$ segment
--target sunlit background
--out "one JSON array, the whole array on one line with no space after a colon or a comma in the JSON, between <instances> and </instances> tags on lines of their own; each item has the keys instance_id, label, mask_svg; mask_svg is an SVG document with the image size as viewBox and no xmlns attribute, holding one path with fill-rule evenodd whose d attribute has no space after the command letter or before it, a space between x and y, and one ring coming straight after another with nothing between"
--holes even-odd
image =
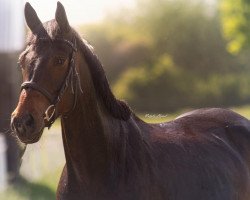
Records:
<instances>
[{"instance_id":1,"label":"sunlit background","mask_svg":"<svg viewBox=\"0 0 250 200\"><path fill-rule=\"evenodd\" d=\"M131 8L135 6L135 0L115 0L117 1L109 0L88 0L90 1L84 0L62 0L59 2L63 3L64 6L67 11L69 21L74 25L78 25L82 24L91 23L97 22L102 20L108 12L117 12L122 8L126 7L127 8ZM54 17L56 6L57 0L44 0L40 1L36 0L31 0L27 2L30 2L35 9L39 15L39 16L42 21L46 21L51 19Z\"/></svg>"},{"instance_id":2,"label":"sunlit background","mask_svg":"<svg viewBox=\"0 0 250 200\"><path fill-rule=\"evenodd\" d=\"M248 18L250 12L245 9L250 3L246 0L240 1L228 0L106 0L61 0L66 10L70 24L86 39L93 45L97 54L102 62L113 91L118 98L125 99L133 110L144 120L150 122L167 121L188 110L204 107L224 107L233 109L246 117L250 118L250 22ZM59 121L54 125L50 131L45 131L43 138L39 143L29 146L24 156L19 176L18 165L18 147L9 135L9 119L18 99L21 80L16 64L18 55L24 47L25 41L26 28L23 15L23 7L26 2L19 0L0 0L0 111L0 140L0 199L9 200L48 200L55 199L56 188L64 162L64 158ZM54 18L57 0L29 0L43 22Z\"/></svg>"}]
</instances>

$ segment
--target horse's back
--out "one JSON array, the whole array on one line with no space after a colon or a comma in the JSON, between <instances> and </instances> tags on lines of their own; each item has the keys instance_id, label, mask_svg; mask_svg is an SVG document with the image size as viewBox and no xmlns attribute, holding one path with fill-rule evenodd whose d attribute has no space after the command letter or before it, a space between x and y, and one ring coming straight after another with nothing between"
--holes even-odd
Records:
<instances>
[{"instance_id":1,"label":"horse's back","mask_svg":"<svg viewBox=\"0 0 250 200\"><path fill-rule=\"evenodd\" d=\"M181 142L181 140L189 138L196 139L203 139L220 138L224 140L232 145L237 148L239 146L238 143L242 143L246 142L246 146L250 146L250 121L244 117L232 111L227 109L215 108L209 109L200 109L189 112L179 116L174 120L166 123L154 124L151 132L151 136L156 138L160 138L169 140L171 138L178 138Z\"/></svg>"},{"instance_id":2,"label":"horse's back","mask_svg":"<svg viewBox=\"0 0 250 200\"><path fill-rule=\"evenodd\" d=\"M197 138L202 138L206 140L213 139L219 140L230 148L236 151L246 160L250 168L250 121L244 117L228 109L214 108L209 109L201 109L192 111L178 117L172 122L172 126L176 127L178 133L178 129L182 129L182 132L184 132L184 138L192 135Z\"/></svg>"},{"instance_id":3,"label":"horse's back","mask_svg":"<svg viewBox=\"0 0 250 200\"><path fill-rule=\"evenodd\" d=\"M247 119L229 110L228 109L206 109L196 110L183 115L170 122L154 125L152 130L150 139L158 168L163 176L159 177L161 183L164 187L165 195L169 197L169 200L193 199L214 200L246 200L250 199L250 193L249 174L250 166L249 162L250 154L250 124Z\"/></svg>"}]
</instances>

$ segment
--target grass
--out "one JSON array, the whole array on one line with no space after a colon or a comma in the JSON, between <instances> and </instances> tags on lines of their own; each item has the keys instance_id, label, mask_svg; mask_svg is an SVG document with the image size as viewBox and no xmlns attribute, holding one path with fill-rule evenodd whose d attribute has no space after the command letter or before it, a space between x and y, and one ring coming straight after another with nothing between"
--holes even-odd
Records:
<instances>
[{"instance_id":1,"label":"grass","mask_svg":"<svg viewBox=\"0 0 250 200\"><path fill-rule=\"evenodd\" d=\"M1 193L0 194L0 199L5 200L55 200L56 198L56 191L60 176L62 169L63 168L60 168L47 175L46 174L43 178L36 182L30 182L25 179L21 177L19 181L18 181L7 189L7 190Z\"/></svg>"},{"instance_id":2,"label":"grass","mask_svg":"<svg viewBox=\"0 0 250 200\"><path fill-rule=\"evenodd\" d=\"M54 200L55 198L57 185L59 181L60 175L62 168L61 168L50 173L45 176L38 181L34 182L30 182L21 177L20 181L16 184L11 186L5 191L6 192L0 193L0 199L7 200ZM185 112L185 111L181 112L165 115L167 114L153 114L147 115L149 114L142 114L138 116L147 122L154 123L159 123L167 121L169 121L175 118L179 115ZM250 119L250 105L246 105L248 106L243 106L231 108L231 109L249 119ZM57 122L57 126L59 126L59 122Z\"/></svg>"},{"instance_id":3,"label":"grass","mask_svg":"<svg viewBox=\"0 0 250 200\"><path fill-rule=\"evenodd\" d=\"M37 183L29 182L23 178L22 177L19 181L12 186L7 189L4 193L0 194L0 199L9 200L51 200L55 199L55 191L46 184L47 183L39 182Z\"/></svg>"}]
</instances>

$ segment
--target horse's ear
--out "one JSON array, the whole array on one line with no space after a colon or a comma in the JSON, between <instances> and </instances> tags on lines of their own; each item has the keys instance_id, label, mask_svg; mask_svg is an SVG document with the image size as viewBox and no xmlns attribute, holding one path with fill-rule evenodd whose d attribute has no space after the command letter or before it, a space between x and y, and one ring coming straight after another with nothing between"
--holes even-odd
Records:
<instances>
[{"instance_id":1,"label":"horse's ear","mask_svg":"<svg viewBox=\"0 0 250 200\"><path fill-rule=\"evenodd\" d=\"M25 15L25 18L28 26L33 33L35 33L36 28L41 24L42 24L42 23L38 17L36 12L30 4L31 3L26 2L24 11Z\"/></svg>"},{"instance_id":2,"label":"horse's ear","mask_svg":"<svg viewBox=\"0 0 250 200\"><path fill-rule=\"evenodd\" d=\"M57 7L56 11L55 18L61 30L65 33L67 33L70 29L70 27L67 17L65 10L62 4L58 1L57 3Z\"/></svg>"}]
</instances>

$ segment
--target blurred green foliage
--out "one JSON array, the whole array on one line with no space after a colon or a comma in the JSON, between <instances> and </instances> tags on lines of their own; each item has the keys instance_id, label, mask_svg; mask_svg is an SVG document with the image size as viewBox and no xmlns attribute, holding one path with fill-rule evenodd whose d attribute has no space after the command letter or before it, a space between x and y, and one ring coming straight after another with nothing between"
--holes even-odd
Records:
<instances>
[{"instance_id":1,"label":"blurred green foliage","mask_svg":"<svg viewBox=\"0 0 250 200\"><path fill-rule=\"evenodd\" d=\"M216 6L213 8L208 9L207 4L200 0L137 0L137 7L133 10L124 9L109 15L102 23L81 27L81 31L94 47L104 65L106 71L115 93L118 97L126 100L132 108L141 113L150 112L171 112L185 108L196 107L194 108L215 106L221 107L237 105L249 103L250 99L250 83L249 79L250 71L248 66L250 62L247 53L235 55L228 53L227 48L227 44L223 37L221 32L220 15Z\"/></svg>"},{"instance_id":2,"label":"blurred green foliage","mask_svg":"<svg viewBox=\"0 0 250 200\"><path fill-rule=\"evenodd\" d=\"M248 0L220 0L221 22L222 20L223 31L225 36L228 40L229 41L228 45L228 49L230 52L235 54L244 49L250 45L250 1Z\"/></svg>"}]
</instances>

